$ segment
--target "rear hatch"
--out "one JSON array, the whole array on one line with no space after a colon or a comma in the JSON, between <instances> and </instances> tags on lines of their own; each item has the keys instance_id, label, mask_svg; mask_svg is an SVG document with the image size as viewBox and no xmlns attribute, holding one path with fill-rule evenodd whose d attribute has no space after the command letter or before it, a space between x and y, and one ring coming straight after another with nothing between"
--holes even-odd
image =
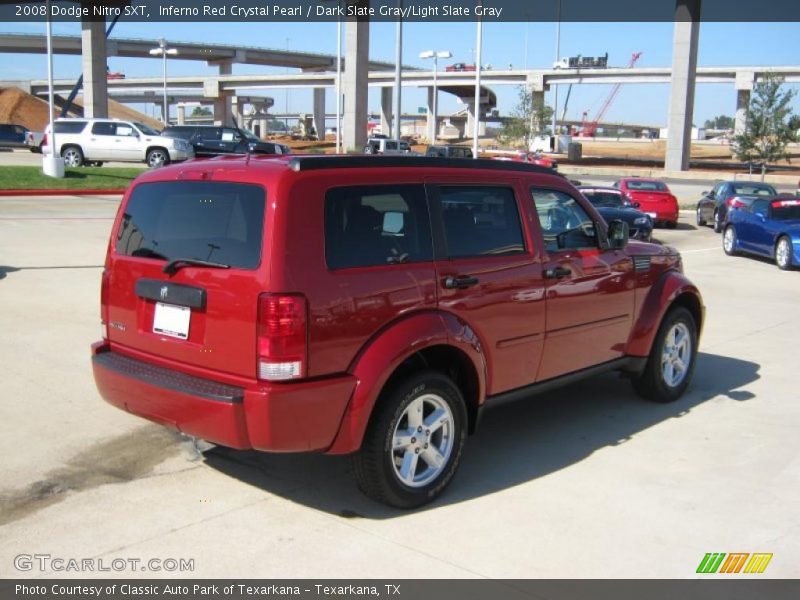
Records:
<instances>
[{"instance_id":1,"label":"rear hatch","mask_svg":"<svg viewBox=\"0 0 800 600\"><path fill-rule=\"evenodd\" d=\"M179 367L207 369L250 378L256 376L256 332L259 295L265 282L261 270L265 232L266 191L260 186L241 182L179 181L141 183L133 189L113 232L104 285L105 318L110 342L120 350L129 349L145 353Z\"/></svg>"}]
</instances>

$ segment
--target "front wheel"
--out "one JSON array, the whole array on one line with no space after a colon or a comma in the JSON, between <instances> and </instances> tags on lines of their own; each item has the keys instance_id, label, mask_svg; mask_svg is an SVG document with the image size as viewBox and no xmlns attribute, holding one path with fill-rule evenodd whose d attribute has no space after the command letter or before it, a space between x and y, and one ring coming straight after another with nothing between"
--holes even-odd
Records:
<instances>
[{"instance_id":1,"label":"front wheel","mask_svg":"<svg viewBox=\"0 0 800 600\"><path fill-rule=\"evenodd\" d=\"M775 252L775 261L780 270L792 270L792 245L790 239L783 235L777 242Z\"/></svg>"},{"instance_id":2,"label":"front wheel","mask_svg":"<svg viewBox=\"0 0 800 600\"><path fill-rule=\"evenodd\" d=\"M732 225L726 226L723 236L723 249L726 255L731 256L736 255L736 234L735 229Z\"/></svg>"},{"instance_id":3,"label":"front wheel","mask_svg":"<svg viewBox=\"0 0 800 600\"><path fill-rule=\"evenodd\" d=\"M459 464L467 434L467 412L461 392L449 378L438 372L426 371L406 378L382 395L369 424L361 449L354 457L354 471L360 489L372 499L397 508L413 508L432 501L441 493L451 480Z\"/></svg>"},{"instance_id":4,"label":"front wheel","mask_svg":"<svg viewBox=\"0 0 800 600\"><path fill-rule=\"evenodd\" d=\"M170 160L169 155L166 150L159 148L155 148L148 151L146 159L147 165L151 168L158 168L169 164Z\"/></svg>"},{"instance_id":5,"label":"front wheel","mask_svg":"<svg viewBox=\"0 0 800 600\"><path fill-rule=\"evenodd\" d=\"M647 361L646 367L640 376L633 381L636 391L646 399L664 403L677 400L689 385L695 366L697 351L697 326L691 313L685 307L676 307L669 311L662 322Z\"/></svg>"}]
</instances>

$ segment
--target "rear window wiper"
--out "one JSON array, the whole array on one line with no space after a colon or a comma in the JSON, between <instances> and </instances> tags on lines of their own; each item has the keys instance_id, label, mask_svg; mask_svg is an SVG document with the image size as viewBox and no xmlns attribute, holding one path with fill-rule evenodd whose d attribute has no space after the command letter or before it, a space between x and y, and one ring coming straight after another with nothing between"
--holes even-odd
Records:
<instances>
[{"instance_id":1,"label":"rear window wiper","mask_svg":"<svg viewBox=\"0 0 800 600\"><path fill-rule=\"evenodd\" d=\"M163 268L163 272L171 276L175 274L180 269L187 266L195 266L226 269L230 268L230 265L216 262L190 258L177 258L169 261Z\"/></svg>"}]
</instances>

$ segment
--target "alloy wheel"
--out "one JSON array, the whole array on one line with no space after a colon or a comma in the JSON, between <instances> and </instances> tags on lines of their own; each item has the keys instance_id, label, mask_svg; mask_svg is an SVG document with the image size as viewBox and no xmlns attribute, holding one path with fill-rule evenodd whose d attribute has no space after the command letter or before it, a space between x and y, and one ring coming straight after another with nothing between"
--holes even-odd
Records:
<instances>
[{"instance_id":1,"label":"alloy wheel","mask_svg":"<svg viewBox=\"0 0 800 600\"><path fill-rule=\"evenodd\" d=\"M668 387L674 388L681 384L689 371L692 359L692 342L690 333L686 324L682 322L676 322L667 334L662 350L661 365L664 382Z\"/></svg>"}]
</instances>

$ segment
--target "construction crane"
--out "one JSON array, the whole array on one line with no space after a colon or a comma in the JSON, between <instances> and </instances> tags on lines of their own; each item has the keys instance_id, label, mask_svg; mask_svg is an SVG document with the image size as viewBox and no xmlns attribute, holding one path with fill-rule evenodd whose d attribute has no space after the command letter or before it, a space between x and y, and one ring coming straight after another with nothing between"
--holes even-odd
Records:
<instances>
[{"instance_id":1,"label":"construction crane","mask_svg":"<svg viewBox=\"0 0 800 600\"><path fill-rule=\"evenodd\" d=\"M618 83L613 86L611 91L601 107L598 111L595 119L591 121L587 121L588 111L584 111L580 137L594 137L599 124L605 116L616 97L623 83ZM642 52L637 52L632 55L627 68L632 68L642 55Z\"/></svg>"}]
</instances>

